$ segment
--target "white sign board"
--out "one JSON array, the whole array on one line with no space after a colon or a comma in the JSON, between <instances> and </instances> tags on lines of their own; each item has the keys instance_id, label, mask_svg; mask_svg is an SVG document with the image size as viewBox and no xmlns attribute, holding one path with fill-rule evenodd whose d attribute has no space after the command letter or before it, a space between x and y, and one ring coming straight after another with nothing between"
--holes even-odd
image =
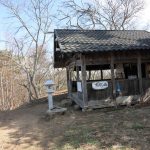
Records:
<instances>
[{"instance_id":1,"label":"white sign board","mask_svg":"<svg viewBox=\"0 0 150 150\"><path fill-rule=\"evenodd\" d=\"M77 90L78 92L82 92L82 86L81 82L77 82Z\"/></svg>"},{"instance_id":2,"label":"white sign board","mask_svg":"<svg viewBox=\"0 0 150 150\"><path fill-rule=\"evenodd\" d=\"M106 81L99 81L97 82L93 82L92 84L92 88L95 90L102 90L108 88L108 82Z\"/></svg>"}]
</instances>

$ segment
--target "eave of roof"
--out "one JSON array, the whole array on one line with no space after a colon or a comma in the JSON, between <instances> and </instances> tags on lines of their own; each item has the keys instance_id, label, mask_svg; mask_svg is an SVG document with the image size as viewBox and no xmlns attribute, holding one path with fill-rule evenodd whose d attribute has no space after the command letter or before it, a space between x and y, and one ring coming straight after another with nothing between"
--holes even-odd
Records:
<instances>
[{"instance_id":1,"label":"eave of roof","mask_svg":"<svg viewBox=\"0 0 150 150\"><path fill-rule=\"evenodd\" d=\"M58 40L59 46L60 44L60 49L62 53L75 53L82 52L80 53L95 52L118 51L137 50L150 50L150 33L146 31L142 30L126 30L122 31L110 30L78 30L62 29L58 29L54 32Z\"/></svg>"}]
</instances>

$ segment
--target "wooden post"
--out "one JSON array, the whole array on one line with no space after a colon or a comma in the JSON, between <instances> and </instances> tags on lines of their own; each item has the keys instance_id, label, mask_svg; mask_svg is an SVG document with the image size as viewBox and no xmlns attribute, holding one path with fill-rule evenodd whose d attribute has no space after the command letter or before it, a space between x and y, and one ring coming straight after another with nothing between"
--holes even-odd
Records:
<instances>
[{"instance_id":1,"label":"wooden post","mask_svg":"<svg viewBox=\"0 0 150 150\"><path fill-rule=\"evenodd\" d=\"M91 70L89 70L89 79L88 80L92 79L91 78Z\"/></svg>"},{"instance_id":2,"label":"wooden post","mask_svg":"<svg viewBox=\"0 0 150 150\"><path fill-rule=\"evenodd\" d=\"M66 67L67 77L67 82L68 94L69 99L71 96L71 85L70 76L69 67Z\"/></svg>"},{"instance_id":3,"label":"wooden post","mask_svg":"<svg viewBox=\"0 0 150 150\"><path fill-rule=\"evenodd\" d=\"M103 80L103 70L101 68L101 80Z\"/></svg>"},{"instance_id":4,"label":"wooden post","mask_svg":"<svg viewBox=\"0 0 150 150\"><path fill-rule=\"evenodd\" d=\"M137 63L138 76L139 84L139 89L141 95L143 92L142 81L142 77L141 64L141 56L142 55L138 54Z\"/></svg>"},{"instance_id":5,"label":"wooden post","mask_svg":"<svg viewBox=\"0 0 150 150\"><path fill-rule=\"evenodd\" d=\"M79 97L78 87L77 82L79 82L80 79L79 74L79 66L76 66L76 72L77 78L76 82L77 88L77 96Z\"/></svg>"},{"instance_id":6,"label":"wooden post","mask_svg":"<svg viewBox=\"0 0 150 150\"><path fill-rule=\"evenodd\" d=\"M77 81L81 80L79 78L79 66L76 66L76 69Z\"/></svg>"},{"instance_id":7,"label":"wooden post","mask_svg":"<svg viewBox=\"0 0 150 150\"><path fill-rule=\"evenodd\" d=\"M88 105L88 100L87 91L87 87L86 74L86 70L85 57L83 56L81 57L82 63L81 67L82 79L82 87L83 101L84 107L87 107Z\"/></svg>"},{"instance_id":8,"label":"wooden post","mask_svg":"<svg viewBox=\"0 0 150 150\"><path fill-rule=\"evenodd\" d=\"M114 99L116 103L116 87L115 80L114 67L114 56L115 55L111 54L111 65L110 63L111 69L111 74L112 88L112 95L113 101Z\"/></svg>"}]
</instances>

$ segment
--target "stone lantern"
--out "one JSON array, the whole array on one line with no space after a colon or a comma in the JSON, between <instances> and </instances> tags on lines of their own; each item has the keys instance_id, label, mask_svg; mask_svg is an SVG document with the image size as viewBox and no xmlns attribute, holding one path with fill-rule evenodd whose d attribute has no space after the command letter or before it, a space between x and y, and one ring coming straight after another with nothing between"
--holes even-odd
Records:
<instances>
[{"instance_id":1,"label":"stone lantern","mask_svg":"<svg viewBox=\"0 0 150 150\"><path fill-rule=\"evenodd\" d=\"M48 99L48 103L49 111L53 109L54 108L53 103L53 99L52 95L54 92L54 85L55 85L53 81L51 80L47 80L45 83L46 89L47 87Z\"/></svg>"},{"instance_id":2,"label":"stone lantern","mask_svg":"<svg viewBox=\"0 0 150 150\"><path fill-rule=\"evenodd\" d=\"M51 115L58 113L63 113L68 109L64 108L55 106L55 108L53 104L53 99L52 95L54 92L54 85L55 85L53 81L51 80L47 80L45 83L46 89L47 87L48 99L48 105L49 109L48 109L47 113Z\"/></svg>"}]
</instances>

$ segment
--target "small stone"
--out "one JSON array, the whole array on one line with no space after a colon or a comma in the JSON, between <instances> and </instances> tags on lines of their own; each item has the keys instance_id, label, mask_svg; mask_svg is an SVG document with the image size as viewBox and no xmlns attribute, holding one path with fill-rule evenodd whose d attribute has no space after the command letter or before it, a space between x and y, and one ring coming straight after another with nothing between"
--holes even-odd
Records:
<instances>
[{"instance_id":1,"label":"small stone","mask_svg":"<svg viewBox=\"0 0 150 150\"><path fill-rule=\"evenodd\" d=\"M63 107L67 107L72 105L72 100L68 99L63 99L61 102L61 106Z\"/></svg>"},{"instance_id":2,"label":"small stone","mask_svg":"<svg viewBox=\"0 0 150 150\"><path fill-rule=\"evenodd\" d=\"M83 107L82 112L90 112L94 110L91 108L84 108Z\"/></svg>"},{"instance_id":3,"label":"small stone","mask_svg":"<svg viewBox=\"0 0 150 150\"><path fill-rule=\"evenodd\" d=\"M94 110L92 108L88 108L86 111L90 112Z\"/></svg>"},{"instance_id":4,"label":"small stone","mask_svg":"<svg viewBox=\"0 0 150 150\"><path fill-rule=\"evenodd\" d=\"M55 115L54 114L50 114L46 113L41 119L45 120L46 121L50 121L50 120L54 119Z\"/></svg>"},{"instance_id":5,"label":"small stone","mask_svg":"<svg viewBox=\"0 0 150 150\"><path fill-rule=\"evenodd\" d=\"M75 106L74 104L74 110L80 110L80 106L76 104Z\"/></svg>"}]
</instances>

